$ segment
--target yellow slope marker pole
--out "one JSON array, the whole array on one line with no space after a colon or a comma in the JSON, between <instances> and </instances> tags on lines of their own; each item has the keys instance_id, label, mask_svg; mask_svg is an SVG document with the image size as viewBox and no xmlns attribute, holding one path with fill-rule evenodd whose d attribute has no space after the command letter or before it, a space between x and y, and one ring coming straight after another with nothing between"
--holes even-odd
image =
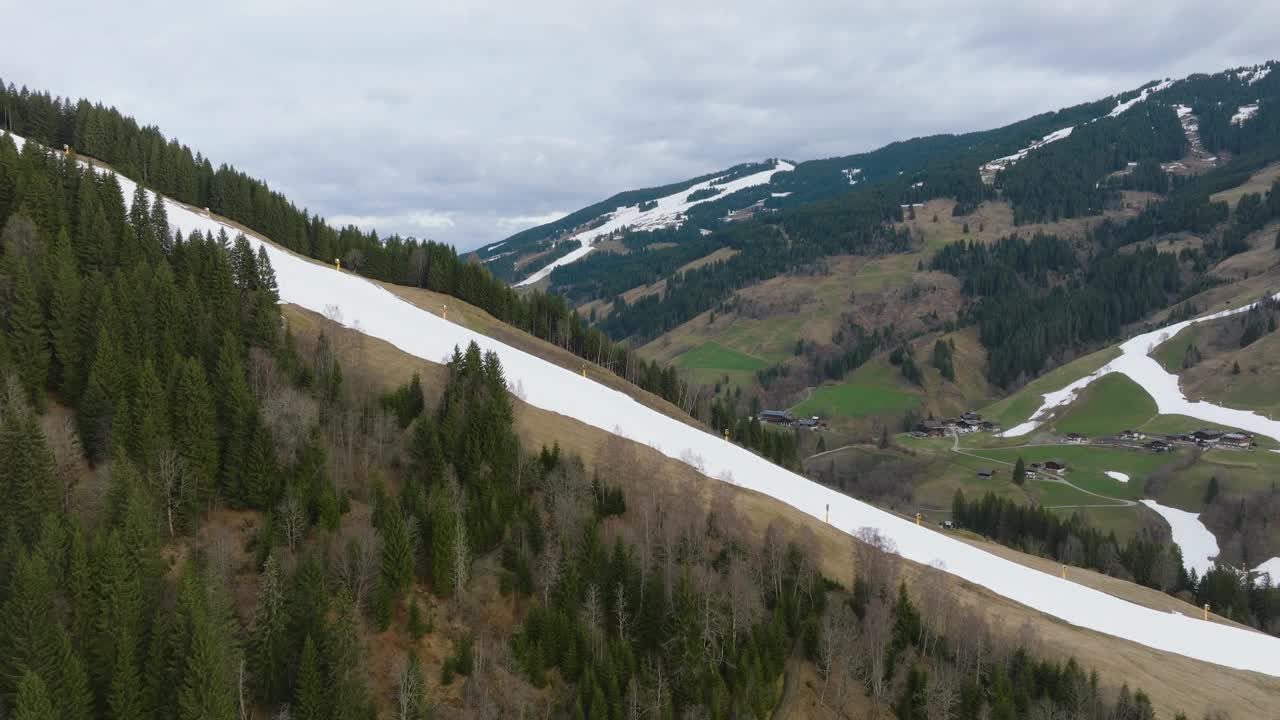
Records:
<instances>
[{"instance_id":1,"label":"yellow slope marker pole","mask_svg":"<svg viewBox=\"0 0 1280 720\"><path fill-rule=\"evenodd\" d=\"M442 304L441 309L442 307L442 319L447 320L447 305Z\"/></svg>"},{"instance_id":2,"label":"yellow slope marker pole","mask_svg":"<svg viewBox=\"0 0 1280 720\"><path fill-rule=\"evenodd\" d=\"M826 507L825 523L830 524L829 515L830 506L828 503Z\"/></svg>"},{"instance_id":3,"label":"yellow slope marker pole","mask_svg":"<svg viewBox=\"0 0 1280 720\"><path fill-rule=\"evenodd\" d=\"M1067 567L1064 563L1061 567L1061 575L1062 579L1066 580L1067 568Z\"/></svg>"},{"instance_id":4,"label":"yellow slope marker pole","mask_svg":"<svg viewBox=\"0 0 1280 720\"><path fill-rule=\"evenodd\" d=\"M334 261L336 271L341 272L341 259L339 258L335 258Z\"/></svg>"},{"instance_id":5,"label":"yellow slope marker pole","mask_svg":"<svg viewBox=\"0 0 1280 720\"><path fill-rule=\"evenodd\" d=\"M916 513L915 516L915 523L917 526L921 525L922 518L922 514L920 513Z\"/></svg>"},{"instance_id":6,"label":"yellow slope marker pole","mask_svg":"<svg viewBox=\"0 0 1280 720\"><path fill-rule=\"evenodd\" d=\"M581 373L584 378L587 377L587 369L585 364L584 363L581 367Z\"/></svg>"},{"instance_id":7,"label":"yellow slope marker pole","mask_svg":"<svg viewBox=\"0 0 1280 720\"><path fill-rule=\"evenodd\" d=\"M729 431L726 427L723 432L723 436L725 441L728 442L730 441Z\"/></svg>"},{"instance_id":8,"label":"yellow slope marker pole","mask_svg":"<svg viewBox=\"0 0 1280 720\"><path fill-rule=\"evenodd\" d=\"M1210 607L1209 603L1205 603L1203 610L1203 619L1207 621L1209 619L1209 615Z\"/></svg>"}]
</instances>

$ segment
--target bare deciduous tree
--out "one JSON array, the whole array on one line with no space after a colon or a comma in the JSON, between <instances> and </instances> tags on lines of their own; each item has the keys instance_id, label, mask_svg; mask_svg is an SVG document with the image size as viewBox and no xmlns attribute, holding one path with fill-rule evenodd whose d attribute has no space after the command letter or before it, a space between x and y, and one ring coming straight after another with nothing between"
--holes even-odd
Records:
<instances>
[{"instance_id":1,"label":"bare deciduous tree","mask_svg":"<svg viewBox=\"0 0 1280 720\"><path fill-rule=\"evenodd\" d=\"M83 460L83 452L73 418L68 416L59 420L46 430L46 440L55 462L54 471L60 487L64 512L70 513L72 493L78 480Z\"/></svg>"},{"instance_id":2,"label":"bare deciduous tree","mask_svg":"<svg viewBox=\"0 0 1280 720\"><path fill-rule=\"evenodd\" d=\"M289 550L294 551L306 528L306 519L304 508L292 492L288 492L277 508L277 513Z\"/></svg>"},{"instance_id":3,"label":"bare deciduous tree","mask_svg":"<svg viewBox=\"0 0 1280 720\"><path fill-rule=\"evenodd\" d=\"M187 502L192 491L190 474L186 470L184 459L174 449L166 447L159 452L155 469L151 475L155 493L164 503L170 538L175 535L175 527L174 516L175 510Z\"/></svg>"},{"instance_id":4,"label":"bare deciduous tree","mask_svg":"<svg viewBox=\"0 0 1280 720\"><path fill-rule=\"evenodd\" d=\"M874 595L867 605L862 624L862 631L858 639L858 653L862 675L871 696L878 700L884 698L888 689L886 674L887 647L892 639L893 621L893 613L889 603L878 595Z\"/></svg>"},{"instance_id":5,"label":"bare deciduous tree","mask_svg":"<svg viewBox=\"0 0 1280 720\"><path fill-rule=\"evenodd\" d=\"M372 525L366 514L343 524L335 541L330 546L330 556L327 563L335 583L349 594L356 609L363 610L365 601L377 581L381 549L381 539L379 533Z\"/></svg>"}]
</instances>

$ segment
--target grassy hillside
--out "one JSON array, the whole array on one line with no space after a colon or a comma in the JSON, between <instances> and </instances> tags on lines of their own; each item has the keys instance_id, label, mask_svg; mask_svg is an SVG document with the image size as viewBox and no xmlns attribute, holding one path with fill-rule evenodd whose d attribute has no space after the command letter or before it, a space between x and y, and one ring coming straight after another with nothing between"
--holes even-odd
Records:
<instances>
[{"instance_id":1,"label":"grassy hillside","mask_svg":"<svg viewBox=\"0 0 1280 720\"><path fill-rule=\"evenodd\" d=\"M1104 376L1088 386L1064 414L1052 425L1059 433L1077 433L1092 437L1113 434L1129 429L1140 428L1157 414L1156 404L1149 394L1127 376L1114 373Z\"/></svg>"}]
</instances>

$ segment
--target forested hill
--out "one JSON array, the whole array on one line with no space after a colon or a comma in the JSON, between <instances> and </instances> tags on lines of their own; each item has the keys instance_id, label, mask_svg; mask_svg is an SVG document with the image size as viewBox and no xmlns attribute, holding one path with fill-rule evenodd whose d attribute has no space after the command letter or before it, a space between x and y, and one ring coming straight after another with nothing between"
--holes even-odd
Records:
<instances>
[{"instance_id":1,"label":"forested hill","mask_svg":"<svg viewBox=\"0 0 1280 720\"><path fill-rule=\"evenodd\" d=\"M802 162L760 184L696 204L662 226L717 234L742 222L776 223L786 212L881 188L891 207L942 197L955 198L963 210L989 198L1004 197L1014 204L1019 223L1095 214L1118 197L1116 188L1102 182L1109 174L1140 164L1177 162L1186 148L1177 106L1186 106L1198 121L1206 149L1236 152L1265 136L1280 85L1280 75L1269 72L1275 63L1170 81L1155 81L1128 92L1033 117L997 129L956 135L944 134L895 142L871 152ZM495 274L514 283L549 263L559 240L572 237L591 243L590 230L621 209L644 211L647 203L675 196L695 183L709 180L714 185L758 166L741 166L660 187L619 193L549 224L527 229L477 252ZM631 247L679 240L658 234L649 241L622 236L622 243ZM1248 122L1232 121L1241 113L1251 113ZM553 288L563 281L552 274Z\"/></svg>"},{"instance_id":2,"label":"forested hill","mask_svg":"<svg viewBox=\"0 0 1280 720\"><path fill-rule=\"evenodd\" d=\"M859 544L858 575L844 588L824 576L809 540L773 525L757 537L732 499L703 512L697 491L666 495L647 449L613 437L594 469L556 443L539 448L523 443L498 357L472 344L441 364L416 363L429 382L402 366L369 367L335 327L283 322L270 257L243 237L175 231L163 202L141 186L126 196L117 177L29 139L18 149L9 134L0 134L0 511L0 717L22 720L186 720L563 717L646 717L768 718L795 692L811 706L820 682L825 705L906 719L941 714L962 718L1049 716L1081 708L1096 717L1154 718L1152 698L1089 672L1090 662L1042 656L1033 637L988 625L979 603L918 587L874 538Z\"/></svg>"}]
</instances>

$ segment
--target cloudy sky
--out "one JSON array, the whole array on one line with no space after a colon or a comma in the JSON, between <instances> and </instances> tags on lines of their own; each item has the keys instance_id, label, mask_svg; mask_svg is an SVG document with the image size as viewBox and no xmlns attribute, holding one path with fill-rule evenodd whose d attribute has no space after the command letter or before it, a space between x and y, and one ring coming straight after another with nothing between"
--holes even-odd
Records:
<instances>
[{"instance_id":1,"label":"cloudy sky","mask_svg":"<svg viewBox=\"0 0 1280 720\"><path fill-rule=\"evenodd\" d=\"M669 182L741 162L775 156L802 159L852 153L916 135L987 128L1140 85L1147 80L1254 63L1279 56L1280 4L1265 2L1050 2L779 0L613 2L609 0L346 2L269 0L85 2L0 0L6 31L0 47L0 79L112 104L210 156L258 176L329 219L477 247L625 189Z\"/></svg>"}]
</instances>

